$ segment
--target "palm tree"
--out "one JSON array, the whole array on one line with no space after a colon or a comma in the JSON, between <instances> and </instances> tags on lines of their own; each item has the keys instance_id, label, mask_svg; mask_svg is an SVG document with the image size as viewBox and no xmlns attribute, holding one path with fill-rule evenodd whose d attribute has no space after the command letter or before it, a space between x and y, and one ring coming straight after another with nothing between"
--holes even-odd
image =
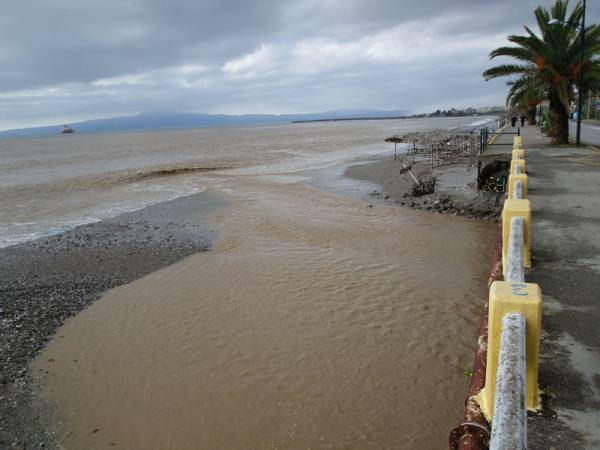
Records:
<instances>
[{"instance_id":1,"label":"palm tree","mask_svg":"<svg viewBox=\"0 0 600 450\"><path fill-rule=\"evenodd\" d=\"M580 62L581 52L580 27L583 10L581 2L577 3L567 18L568 0L557 0L549 11L539 6L534 12L541 35L539 36L525 26L526 36L510 35L507 40L517 45L497 48L490 53L490 59L502 56L510 57L516 59L517 63L499 65L484 72L483 76L488 80L499 77L518 76L511 88L518 92L524 85L531 83L541 89L549 103L553 126L551 134L555 143L568 143L569 134L568 123L568 114L581 68ZM600 51L600 27L593 25L586 28L586 35L584 53L584 82L583 91L597 84L600 79L600 60L596 59ZM555 19L560 23L549 25L550 19Z\"/></svg>"},{"instance_id":2,"label":"palm tree","mask_svg":"<svg viewBox=\"0 0 600 450\"><path fill-rule=\"evenodd\" d=\"M535 78L535 73L533 70L530 74L521 76L521 78L507 82L507 85L510 87L507 96L507 106L518 110L520 114L524 115L530 125L536 125L536 117L537 107L543 100L545 95L543 90Z\"/></svg>"}]
</instances>

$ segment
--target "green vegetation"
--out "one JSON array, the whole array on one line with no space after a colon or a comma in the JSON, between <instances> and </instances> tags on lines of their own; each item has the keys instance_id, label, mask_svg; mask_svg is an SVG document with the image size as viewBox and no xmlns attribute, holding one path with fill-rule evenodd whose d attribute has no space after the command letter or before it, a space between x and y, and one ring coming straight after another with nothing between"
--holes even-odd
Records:
<instances>
[{"instance_id":1,"label":"green vegetation","mask_svg":"<svg viewBox=\"0 0 600 450\"><path fill-rule=\"evenodd\" d=\"M508 82L509 88L507 104L525 114L531 120L535 121L535 111L538 104L546 100L549 105L549 133L555 143L568 143L569 135L568 120L571 103L574 98L581 68L581 24L583 12L583 5L579 1L568 16L568 0L557 0L549 11L540 6L534 12L540 35L533 32L529 27L525 27L526 36L510 35L507 40L516 45L497 48L490 53L490 59L498 57L508 57L518 60L514 63L505 63L486 70L482 75L488 80L499 77L514 77ZM585 30L583 95L590 90L595 91L600 90L600 27L596 25L586 26Z\"/></svg>"},{"instance_id":2,"label":"green vegetation","mask_svg":"<svg viewBox=\"0 0 600 450\"><path fill-rule=\"evenodd\" d=\"M531 126L536 124L536 118L537 108L544 96L544 92L535 79L535 75L532 73L518 79L507 82L507 84L510 88L507 97L507 104L510 108L515 109L521 114L527 117L528 122Z\"/></svg>"}]
</instances>

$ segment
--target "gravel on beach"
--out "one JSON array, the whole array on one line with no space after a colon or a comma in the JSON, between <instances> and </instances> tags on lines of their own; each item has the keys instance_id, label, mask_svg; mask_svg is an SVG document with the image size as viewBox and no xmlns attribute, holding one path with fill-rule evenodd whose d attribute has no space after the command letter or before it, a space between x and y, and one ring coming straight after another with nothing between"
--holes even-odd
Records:
<instances>
[{"instance_id":1,"label":"gravel on beach","mask_svg":"<svg viewBox=\"0 0 600 450\"><path fill-rule=\"evenodd\" d=\"M187 256L208 250L215 236L214 227L203 219L203 215L219 207L224 202L212 194L202 193L155 205L111 219L81 226L66 232L0 249L0 257L3 269L0 275L0 401L0 449L54 448L53 440L40 423L39 412L35 407L28 364L44 347L64 321L85 308L109 289L125 284L177 261Z\"/></svg>"}]
</instances>

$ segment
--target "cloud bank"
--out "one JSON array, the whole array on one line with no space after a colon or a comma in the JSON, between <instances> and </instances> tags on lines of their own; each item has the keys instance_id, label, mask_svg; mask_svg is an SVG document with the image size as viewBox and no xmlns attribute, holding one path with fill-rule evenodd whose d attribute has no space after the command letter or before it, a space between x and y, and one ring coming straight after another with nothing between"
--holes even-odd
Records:
<instances>
[{"instance_id":1,"label":"cloud bank","mask_svg":"<svg viewBox=\"0 0 600 450\"><path fill-rule=\"evenodd\" d=\"M247 2L240 0L142 0L116 1L21 0L5 7L0 19L0 129L166 109L181 111L221 113L297 113L349 107L362 107L424 111L439 108L504 104L505 87L503 81L483 82L480 73L489 66L488 51L505 43L507 33L522 33L522 26L533 22L532 11L539 2L548 7L551 1L507 0L502 2L481 0L432 0L421 2L402 0L317 0ZM597 23L600 16L600 5L588 5L588 22Z\"/></svg>"}]
</instances>

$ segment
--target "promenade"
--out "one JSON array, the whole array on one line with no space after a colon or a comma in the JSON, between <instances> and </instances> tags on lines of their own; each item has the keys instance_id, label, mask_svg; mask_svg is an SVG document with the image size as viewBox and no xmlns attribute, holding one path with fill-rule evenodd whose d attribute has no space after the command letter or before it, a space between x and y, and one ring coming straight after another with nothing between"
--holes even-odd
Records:
<instances>
[{"instance_id":1,"label":"promenade","mask_svg":"<svg viewBox=\"0 0 600 450\"><path fill-rule=\"evenodd\" d=\"M532 268L526 272L526 281L540 285L543 295L543 327L539 376L540 387L543 392L543 410L537 414L530 414L528 420L529 449L579 450L600 448L600 190L600 152L587 146L549 146L549 139L538 132L537 127L523 127L521 133L526 154L529 183L529 197L532 207Z\"/></svg>"}]
</instances>

